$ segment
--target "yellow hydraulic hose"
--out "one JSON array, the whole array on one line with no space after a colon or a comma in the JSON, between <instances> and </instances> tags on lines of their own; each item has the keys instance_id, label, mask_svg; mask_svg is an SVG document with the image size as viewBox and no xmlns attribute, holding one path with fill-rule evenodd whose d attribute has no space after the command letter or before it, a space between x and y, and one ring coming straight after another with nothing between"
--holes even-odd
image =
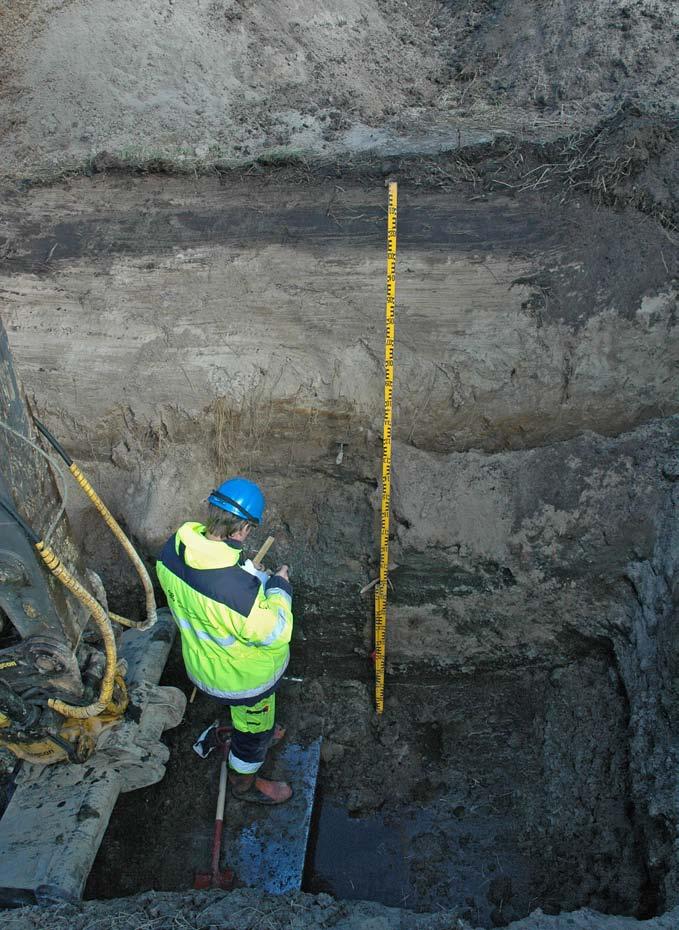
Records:
<instances>
[{"instance_id":1,"label":"yellow hydraulic hose","mask_svg":"<svg viewBox=\"0 0 679 930\"><path fill-rule=\"evenodd\" d=\"M146 598L146 620L139 624L113 613L108 614L95 598L88 592L66 568L53 550L29 527L6 501L0 500L2 507L19 522L33 543L49 571L89 610L102 638L105 657L105 670L101 680L98 701L85 706L72 705L60 699L52 698L48 700L48 706L63 716L79 719L86 719L100 715L111 705L117 671L117 652L111 619L125 626L145 630L154 625L157 619L155 599L152 583L144 564L122 529L80 469L46 428L36 420L36 426L65 461L73 477L98 511L131 560L144 587ZM18 434L21 439L26 438Z\"/></svg>"},{"instance_id":2,"label":"yellow hydraulic hose","mask_svg":"<svg viewBox=\"0 0 679 930\"><path fill-rule=\"evenodd\" d=\"M8 500L0 497L0 508L8 513L21 527L36 549L49 571L85 606L92 616L103 640L105 659L105 669L100 684L98 700L86 706L74 705L55 698L48 699L48 706L60 714L68 718L85 719L98 716L108 708L110 712L117 713L122 704L113 702L114 685L118 676L124 689L124 683L118 674L116 644L109 617L104 609L99 603L76 579L63 564L52 548L47 545L16 511Z\"/></svg>"},{"instance_id":3,"label":"yellow hydraulic hose","mask_svg":"<svg viewBox=\"0 0 679 930\"><path fill-rule=\"evenodd\" d=\"M109 618L116 623L123 626L130 628L134 628L141 629L146 628L141 624L110 611L109 612Z\"/></svg>"},{"instance_id":4,"label":"yellow hydraulic hose","mask_svg":"<svg viewBox=\"0 0 679 930\"><path fill-rule=\"evenodd\" d=\"M54 698L48 700L48 706L64 716L82 719L97 716L103 712L112 699L117 663L117 654L114 634L108 617L104 609L92 595L69 572L52 549L41 540L34 544L43 561L49 570L90 612L103 640L106 663L104 674L101 680L98 700L90 705L84 706L73 705Z\"/></svg>"},{"instance_id":5,"label":"yellow hydraulic hose","mask_svg":"<svg viewBox=\"0 0 679 930\"><path fill-rule=\"evenodd\" d=\"M98 511L131 560L144 588L146 600L146 620L140 623L129 620L114 613L109 614L111 619L124 626L141 630L145 630L153 626L157 620L156 605L152 582L146 569L141 559L124 532L79 467L65 451L60 444L44 425L37 420L33 421L40 432L65 461L73 477Z\"/></svg>"},{"instance_id":6,"label":"yellow hydraulic hose","mask_svg":"<svg viewBox=\"0 0 679 930\"><path fill-rule=\"evenodd\" d=\"M151 580L144 564L124 532L99 496L75 462L70 462L69 469L76 481L98 511L131 560L144 588L146 600L146 620L140 623L136 623L113 613L109 614L115 621L124 625L142 630L146 630L155 624L157 619L155 597Z\"/></svg>"}]
</instances>

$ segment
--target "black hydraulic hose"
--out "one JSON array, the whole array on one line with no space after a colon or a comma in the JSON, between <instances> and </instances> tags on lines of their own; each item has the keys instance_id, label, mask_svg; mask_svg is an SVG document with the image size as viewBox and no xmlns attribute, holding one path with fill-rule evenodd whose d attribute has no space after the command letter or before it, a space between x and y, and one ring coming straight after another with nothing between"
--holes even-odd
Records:
<instances>
[{"instance_id":1,"label":"black hydraulic hose","mask_svg":"<svg viewBox=\"0 0 679 930\"><path fill-rule=\"evenodd\" d=\"M39 717L38 710L35 705L30 703L12 689L4 680L0 679L0 712L11 721L16 723L23 728L27 728L33 725Z\"/></svg>"},{"instance_id":2,"label":"black hydraulic hose","mask_svg":"<svg viewBox=\"0 0 679 930\"><path fill-rule=\"evenodd\" d=\"M18 523L33 545L37 545L40 541L40 537L35 532L23 519L9 502L4 498L0 497L0 506Z\"/></svg>"},{"instance_id":3,"label":"black hydraulic hose","mask_svg":"<svg viewBox=\"0 0 679 930\"><path fill-rule=\"evenodd\" d=\"M48 734L46 738L57 746L65 751L71 763L78 763L84 761L78 757L76 749L70 742L55 734Z\"/></svg>"},{"instance_id":4,"label":"black hydraulic hose","mask_svg":"<svg viewBox=\"0 0 679 930\"><path fill-rule=\"evenodd\" d=\"M64 449L57 439L51 433L41 422L34 418L35 425L41 434L47 439L50 444L70 468L73 463L73 460Z\"/></svg>"}]
</instances>

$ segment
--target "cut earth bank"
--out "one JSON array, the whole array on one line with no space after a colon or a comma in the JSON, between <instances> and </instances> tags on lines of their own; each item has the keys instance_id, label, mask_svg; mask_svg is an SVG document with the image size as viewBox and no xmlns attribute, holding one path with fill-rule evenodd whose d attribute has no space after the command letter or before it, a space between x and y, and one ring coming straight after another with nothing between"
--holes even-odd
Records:
<instances>
[{"instance_id":1,"label":"cut earth bank","mask_svg":"<svg viewBox=\"0 0 679 930\"><path fill-rule=\"evenodd\" d=\"M45 188L25 185L6 191L2 285L9 339L36 411L81 463L145 552L150 554L181 520L197 516L205 493L223 475L244 470L266 487L278 559L294 565L300 596L293 673L306 679L302 688L286 685L283 710L302 735L324 732L323 796L352 813L392 815L426 804L440 822L409 838L416 853L413 904L473 925L505 924L538 908L562 912L584 906L641 918L667 911L656 927L667 926L679 897L675 774L679 673L673 624L679 539L677 534L676 255L669 242L661 179L669 177L675 131L628 112L591 140L601 172L564 182L572 152L548 186L536 191L525 174L556 152L486 150L464 161L456 157L395 161L375 169L301 166L193 179L120 175L77 178ZM375 573L381 410L385 173L401 178L392 580L386 715L372 718L370 688L370 601L357 592ZM89 559L106 581L113 608L129 605L131 582L90 515L72 498L68 505ZM215 711L199 701L185 729L173 733L177 786L197 785L189 738ZM272 904L260 897L259 909L281 906L263 925L293 926L292 908L318 908L336 925L347 905L299 898ZM146 835L172 827L172 813L158 825L158 806L129 797ZM621 177L614 144L643 137L646 155ZM114 822L101 861L132 861L133 851L117 843ZM524 928L584 926L582 916L525 919ZM194 906L175 897L117 907ZM460 902L458 874L482 877ZM425 921L374 909L373 920ZM498 170L514 191L501 193L491 179ZM590 927L607 927L607 918L585 915ZM189 884L175 873L169 888ZM175 849L187 834L174 829Z\"/></svg>"},{"instance_id":2,"label":"cut earth bank","mask_svg":"<svg viewBox=\"0 0 679 930\"><path fill-rule=\"evenodd\" d=\"M342 157L364 151L380 154L435 152L506 136L541 141L589 130L626 100L659 114L675 111L679 90L677 59L679 11L673 0L522 0L303 0L119 0L14 0L0 7L0 137L4 142L0 175L35 178L92 164L152 165L163 159L182 170L296 155Z\"/></svg>"}]
</instances>

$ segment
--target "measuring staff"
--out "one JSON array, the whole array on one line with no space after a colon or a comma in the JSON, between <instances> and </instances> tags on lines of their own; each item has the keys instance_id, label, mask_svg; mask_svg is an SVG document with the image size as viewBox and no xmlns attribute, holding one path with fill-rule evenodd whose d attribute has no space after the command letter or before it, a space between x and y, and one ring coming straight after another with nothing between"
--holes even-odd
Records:
<instances>
[{"instance_id":1,"label":"measuring staff","mask_svg":"<svg viewBox=\"0 0 679 930\"><path fill-rule=\"evenodd\" d=\"M380 551L380 567L379 582L375 590L375 696L377 713L382 715L384 707L384 684L386 641L386 613L388 573L392 443L393 385L395 320L396 232L397 224L397 182L391 181L388 185L387 259L384 406Z\"/></svg>"}]
</instances>

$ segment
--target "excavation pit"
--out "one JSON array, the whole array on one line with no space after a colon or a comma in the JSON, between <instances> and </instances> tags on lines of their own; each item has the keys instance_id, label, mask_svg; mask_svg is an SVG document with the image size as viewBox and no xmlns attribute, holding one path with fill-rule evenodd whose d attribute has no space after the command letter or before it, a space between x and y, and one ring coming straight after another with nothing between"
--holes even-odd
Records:
<instances>
[{"instance_id":1,"label":"excavation pit","mask_svg":"<svg viewBox=\"0 0 679 930\"><path fill-rule=\"evenodd\" d=\"M386 712L380 720L374 715L368 669L356 668L357 678L343 680L329 667L317 678L309 661L302 683L286 681L280 691L279 710L292 738L324 735L323 758L303 890L426 912L451 911L478 927L502 926L537 909L553 914L586 906L607 913L650 917L658 910L657 892L648 875L640 829L630 797L628 746L629 707L610 655L596 648L565 663L540 662L530 669L451 676L416 670L388 681ZM172 751L167 774L162 783L120 798L87 886L86 897L109 898L150 890L179 891L192 888L194 870L202 867L209 848L219 766L192 753L193 738L219 714L214 702L199 694L181 726L165 735ZM187 687L176 653L165 682Z\"/></svg>"},{"instance_id":2,"label":"excavation pit","mask_svg":"<svg viewBox=\"0 0 679 930\"><path fill-rule=\"evenodd\" d=\"M266 532L277 538L270 561L292 565L296 615L292 665L280 694L280 717L297 739L324 738L316 813L304 889L458 917L468 926L500 926L530 913L591 909L643 919L676 907L679 872L675 848L678 666L674 593L679 565L676 364L677 296L665 231L629 201L597 202L556 182L546 189L497 189L511 153L492 145L469 170L447 155L399 159L400 208L386 714L374 716L372 581L377 574L384 342L385 195L383 171L371 164L226 170L208 177L98 175L13 192L6 219L14 244L3 265L9 340L38 415L68 448L149 561L181 522L202 519L205 495L228 475L246 474L266 490ZM87 887L89 899L192 888L194 870L207 865L218 769L191 752L192 741L217 715L214 703L199 695L181 727L165 736L172 753L164 781L120 800ZM112 609L126 614L132 579L87 501L71 495L67 509L86 559L104 580ZM589 141L602 164L614 163L632 139L660 146L660 131L629 113ZM562 155L522 146L516 172L540 172ZM191 692L177 651L164 681Z\"/></svg>"}]
</instances>

